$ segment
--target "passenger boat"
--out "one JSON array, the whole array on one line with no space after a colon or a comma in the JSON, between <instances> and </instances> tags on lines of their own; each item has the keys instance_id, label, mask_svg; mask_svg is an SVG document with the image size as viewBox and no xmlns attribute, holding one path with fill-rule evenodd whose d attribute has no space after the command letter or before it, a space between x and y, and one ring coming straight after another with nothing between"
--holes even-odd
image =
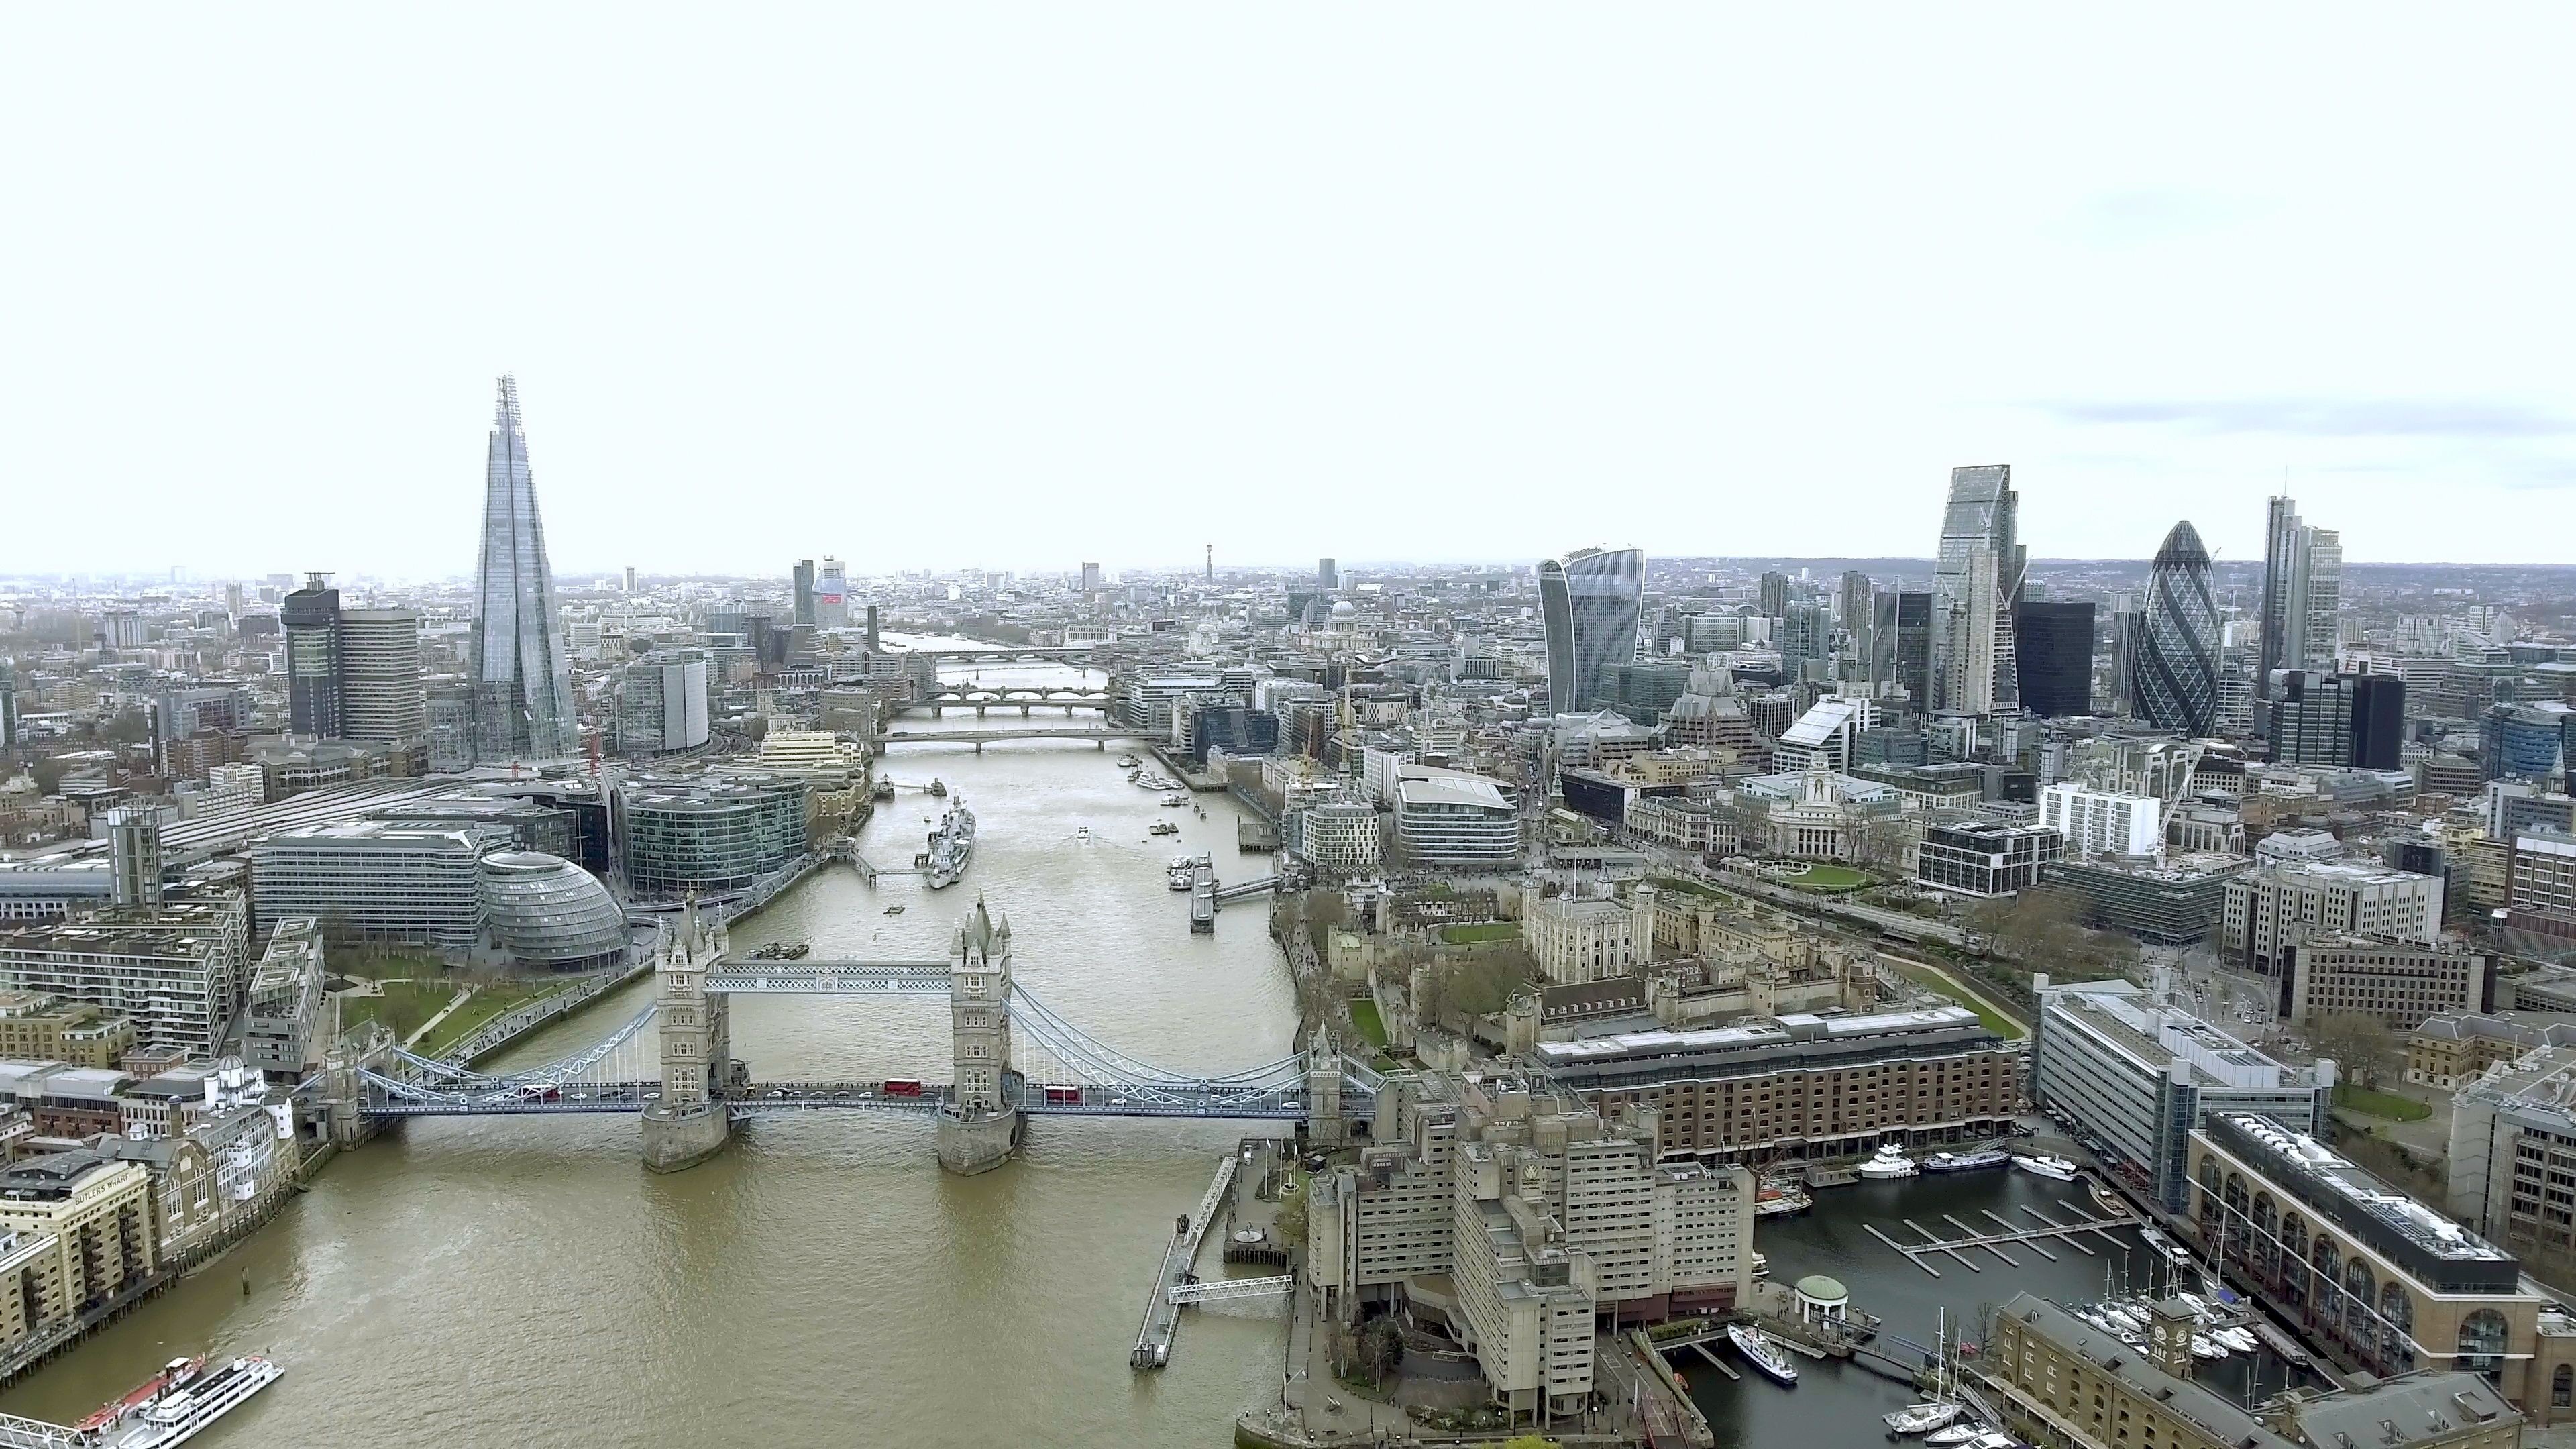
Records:
<instances>
[{"instance_id":1,"label":"passenger boat","mask_svg":"<svg viewBox=\"0 0 2576 1449\"><path fill-rule=\"evenodd\" d=\"M1200 862L1198 857L1184 856L1173 859L1167 868L1167 887L1174 891L1188 891L1194 887L1196 869Z\"/></svg>"},{"instance_id":2,"label":"passenger boat","mask_svg":"<svg viewBox=\"0 0 2576 1449\"><path fill-rule=\"evenodd\" d=\"M108 1404L73 1428L77 1441L104 1449L167 1449L190 1439L281 1376L282 1370L262 1355L236 1357L209 1368L205 1359L174 1359L163 1371L118 1401Z\"/></svg>"},{"instance_id":3,"label":"passenger boat","mask_svg":"<svg viewBox=\"0 0 2576 1449\"><path fill-rule=\"evenodd\" d=\"M1178 834L1180 828L1174 823L1167 821L1155 821L1149 827L1149 835L1169 835Z\"/></svg>"},{"instance_id":4,"label":"passenger boat","mask_svg":"<svg viewBox=\"0 0 2576 1449\"><path fill-rule=\"evenodd\" d=\"M1739 1353L1756 1369L1784 1386L1795 1386L1799 1371L1791 1364L1787 1351L1759 1330L1743 1324L1729 1324L1726 1331L1729 1339Z\"/></svg>"},{"instance_id":5,"label":"passenger boat","mask_svg":"<svg viewBox=\"0 0 2576 1449\"><path fill-rule=\"evenodd\" d=\"M929 837L929 847L924 864L928 886L935 890L951 885L962 878L974 847L976 831L976 818L961 799L952 803Z\"/></svg>"},{"instance_id":6,"label":"passenger boat","mask_svg":"<svg viewBox=\"0 0 2576 1449\"><path fill-rule=\"evenodd\" d=\"M2044 1154L2031 1155L2013 1154L2011 1159L2015 1168L2054 1180L2071 1182L2077 1180L2079 1169L2078 1164L2065 1158Z\"/></svg>"},{"instance_id":7,"label":"passenger boat","mask_svg":"<svg viewBox=\"0 0 2576 1449\"><path fill-rule=\"evenodd\" d=\"M1897 1179L1916 1176L1921 1170L1914 1160L1895 1144L1887 1144L1879 1148L1876 1154L1858 1168L1859 1175L1866 1179Z\"/></svg>"},{"instance_id":8,"label":"passenger boat","mask_svg":"<svg viewBox=\"0 0 2576 1449\"><path fill-rule=\"evenodd\" d=\"M2010 1155L2000 1149L1983 1149L1969 1152L1936 1152L1921 1163L1923 1171L1935 1173L1947 1173L1980 1170L2004 1166L2010 1159Z\"/></svg>"}]
</instances>

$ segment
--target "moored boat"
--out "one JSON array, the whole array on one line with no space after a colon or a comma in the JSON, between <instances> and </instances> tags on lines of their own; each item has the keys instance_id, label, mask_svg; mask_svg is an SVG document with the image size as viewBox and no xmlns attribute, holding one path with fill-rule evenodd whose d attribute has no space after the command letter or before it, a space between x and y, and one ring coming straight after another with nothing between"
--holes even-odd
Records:
<instances>
[{"instance_id":1,"label":"moored boat","mask_svg":"<svg viewBox=\"0 0 2576 1449\"><path fill-rule=\"evenodd\" d=\"M2010 1161L2010 1155L1998 1149L1982 1149L1968 1152L1941 1152L1924 1159L1921 1165L1925 1172L1944 1173L1980 1170L2003 1166Z\"/></svg>"},{"instance_id":2,"label":"moored boat","mask_svg":"<svg viewBox=\"0 0 2576 1449\"><path fill-rule=\"evenodd\" d=\"M1957 1401L1935 1400L1916 1403L1882 1417L1891 1432L1901 1435L1926 1434L1946 1427L1958 1419L1962 1411Z\"/></svg>"},{"instance_id":3,"label":"moored boat","mask_svg":"<svg viewBox=\"0 0 2576 1449\"><path fill-rule=\"evenodd\" d=\"M1798 1371L1790 1361L1787 1351L1758 1329L1742 1324L1729 1324L1726 1331L1730 1341L1741 1355L1759 1371L1784 1386L1794 1386L1798 1378Z\"/></svg>"},{"instance_id":4,"label":"moored boat","mask_svg":"<svg viewBox=\"0 0 2576 1449\"><path fill-rule=\"evenodd\" d=\"M1882 1145L1873 1157L1862 1163L1858 1169L1859 1175L1866 1179L1897 1179L1915 1176L1922 1170L1901 1148L1893 1144Z\"/></svg>"},{"instance_id":5,"label":"moored boat","mask_svg":"<svg viewBox=\"0 0 2576 1449\"><path fill-rule=\"evenodd\" d=\"M264 1356L246 1355L212 1364L206 1359L175 1359L158 1375L119 1400L103 1407L75 1428L76 1441L103 1449L169 1449L190 1439L281 1376L282 1370Z\"/></svg>"},{"instance_id":6,"label":"moored boat","mask_svg":"<svg viewBox=\"0 0 2576 1449\"><path fill-rule=\"evenodd\" d=\"M2071 1182L2078 1179L2079 1165L2065 1158L2044 1154L2027 1155L2013 1154L2010 1160L2017 1169L2054 1180Z\"/></svg>"},{"instance_id":7,"label":"moored boat","mask_svg":"<svg viewBox=\"0 0 2576 1449\"><path fill-rule=\"evenodd\" d=\"M929 838L929 847L924 862L927 884L934 890L953 884L963 876L975 844L976 818L961 799L952 802Z\"/></svg>"}]
</instances>

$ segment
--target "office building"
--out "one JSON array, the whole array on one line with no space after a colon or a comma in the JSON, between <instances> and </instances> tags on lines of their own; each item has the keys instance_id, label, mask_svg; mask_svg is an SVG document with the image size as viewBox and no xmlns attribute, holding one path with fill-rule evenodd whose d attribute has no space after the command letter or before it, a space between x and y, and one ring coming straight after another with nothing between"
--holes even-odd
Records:
<instances>
[{"instance_id":1,"label":"office building","mask_svg":"<svg viewBox=\"0 0 2576 1449\"><path fill-rule=\"evenodd\" d=\"M494 424L490 434L476 607L469 641L475 760L482 762L553 759L574 755L578 745L578 722L571 690L569 653L557 604L513 378L499 378Z\"/></svg>"},{"instance_id":2,"label":"office building","mask_svg":"<svg viewBox=\"0 0 2576 1449\"><path fill-rule=\"evenodd\" d=\"M1101 565L1097 562L1085 561L1080 566L1080 589L1085 595L1096 594L1101 591L1103 585Z\"/></svg>"},{"instance_id":3,"label":"office building","mask_svg":"<svg viewBox=\"0 0 2576 1449\"><path fill-rule=\"evenodd\" d=\"M1874 583L1868 574L1857 570L1846 570L1840 577L1835 603L1836 618L1850 638L1852 653L1865 661L1870 655L1869 634L1874 614Z\"/></svg>"},{"instance_id":4,"label":"office building","mask_svg":"<svg viewBox=\"0 0 2576 1449\"><path fill-rule=\"evenodd\" d=\"M309 574L305 587L288 595L280 605L280 621L284 635L287 669L290 729L296 734L321 739L337 739L342 736L341 613L339 592L327 586L325 574Z\"/></svg>"},{"instance_id":5,"label":"office building","mask_svg":"<svg viewBox=\"0 0 2576 1449\"><path fill-rule=\"evenodd\" d=\"M1538 583L1547 653L1551 708L1557 715L1595 710L1607 697L1611 669L1636 659L1641 618L1644 568L1642 552L1636 549L1607 550L1588 548L1539 563Z\"/></svg>"},{"instance_id":6,"label":"office building","mask_svg":"<svg viewBox=\"0 0 2576 1449\"><path fill-rule=\"evenodd\" d=\"M1878 593L1873 600L1869 681L1874 691L1883 694L1890 684L1903 688L1908 705L1917 712L1930 708L1931 644L1934 595L1928 592L1896 591Z\"/></svg>"},{"instance_id":7,"label":"office building","mask_svg":"<svg viewBox=\"0 0 2576 1449\"><path fill-rule=\"evenodd\" d=\"M1808 666L1821 663L1832 656L1834 627L1828 607L1820 601L1802 599L1788 603L1784 612L1779 642L1784 677L1792 683L1816 673Z\"/></svg>"},{"instance_id":8,"label":"office building","mask_svg":"<svg viewBox=\"0 0 2576 1449\"><path fill-rule=\"evenodd\" d=\"M710 740L709 667L703 651L694 648L656 651L621 668L617 677L617 750L622 755L643 756L676 753L704 748Z\"/></svg>"},{"instance_id":9,"label":"office building","mask_svg":"<svg viewBox=\"0 0 2576 1449\"><path fill-rule=\"evenodd\" d=\"M2442 879L2374 866L2331 862L2266 863L2227 882L2223 938L2226 951L2241 968L2281 981L2283 1009L2289 1005L2289 948L2308 936L2361 936L2433 946L2441 939L2444 885Z\"/></svg>"},{"instance_id":10,"label":"office building","mask_svg":"<svg viewBox=\"0 0 2576 1449\"><path fill-rule=\"evenodd\" d=\"M2301 936L2288 947L2288 1019L2303 1026L2336 1015L2364 1015L2400 1031L2412 1031L2430 1017L2445 1014L2482 1013L2493 1009L2495 985L2489 956L2456 943L2427 945L2356 935L2319 932Z\"/></svg>"},{"instance_id":11,"label":"office building","mask_svg":"<svg viewBox=\"0 0 2576 1449\"><path fill-rule=\"evenodd\" d=\"M2457 1075L2444 1167L2446 1175L2445 1209L2475 1232L2518 1251L2562 1256L2576 1252L2576 1222L2568 1209L2576 1196L2576 1031L2560 1026L2516 1030L2499 1051L2483 1054L2487 1067ZM2506 1025L2488 1017L2483 1025L2497 1029Z\"/></svg>"},{"instance_id":12,"label":"office building","mask_svg":"<svg viewBox=\"0 0 2576 1449\"><path fill-rule=\"evenodd\" d=\"M798 559L792 567L791 580L794 623L802 625L818 625L816 602L816 577L813 559Z\"/></svg>"},{"instance_id":13,"label":"office building","mask_svg":"<svg viewBox=\"0 0 2576 1449\"><path fill-rule=\"evenodd\" d=\"M2337 532L2305 526L2288 496L2272 497L2267 513L2265 569L2257 651L2257 679L2266 684L2266 698L2277 699L2268 689L2276 671L2328 672L2336 668L2338 615L2340 611L2341 551Z\"/></svg>"},{"instance_id":14,"label":"office building","mask_svg":"<svg viewBox=\"0 0 2576 1449\"><path fill-rule=\"evenodd\" d=\"M1480 775L1418 766L1402 767L1396 785L1395 834L1410 860L1427 866L1505 867L1519 861L1522 836L1517 807L1498 782Z\"/></svg>"},{"instance_id":15,"label":"office building","mask_svg":"<svg viewBox=\"0 0 2576 1449\"><path fill-rule=\"evenodd\" d=\"M2066 1114L2147 1176L2158 1204L2178 1212L2187 1200L2186 1135L2209 1110L2255 1110L2314 1129L2322 1129L2330 1104L2333 1072L2296 1071L2179 1006L2156 1004L2143 989L2122 979L2052 985L2043 973L2033 979L2037 1002L2031 1055L2032 1095L2036 1104Z\"/></svg>"},{"instance_id":16,"label":"office building","mask_svg":"<svg viewBox=\"0 0 2576 1449\"><path fill-rule=\"evenodd\" d=\"M2324 765L2379 770L2398 770L2404 725L2405 680L2394 674L2329 674L2306 670L2274 670L2268 688L2272 757L2276 763Z\"/></svg>"},{"instance_id":17,"label":"office building","mask_svg":"<svg viewBox=\"0 0 2576 1449\"><path fill-rule=\"evenodd\" d=\"M2245 857L2212 853L2170 853L2161 858L2077 860L2071 857L2043 868L2043 882L2071 893L2083 903L2086 924L2096 929L2115 930L2159 945L2190 945L2205 938L2223 919L2228 881L2251 865Z\"/></svg>"},{"instance_id":18,"label":"office building","mask_svg":"<svg viewBox=\"0 0 2576 1449\"><path fill-rule=\"evenodd\" d=\"M2199 1320L2188 1306L2176 1300L2152 1305L2145 1348L2138 1348L2049 1301L2023 1292L2002 1307L1977 1360L1984 1389L2002 1399L2007 1424L2038 1443L2154 1447L2158 1449L2501 1449L2519 1449L2523 1419L2488 1382L2470 1373L2430 1373L2247 1406L2195 1379L2191 1343Z\"/></svg>"},{"instance_id":19,"label":"office building","mask_svg":"<svg viewBox=\"0 0 2576 1449\"><path fill-rule=\"evenodd\" d=\"M1336 560L1331 557L1319 558L1316 578L1318 589L1323 592L1332 592L1338 590L1340 585ZM1087 577L1096 578L1097 565L1086 565L1086 569L1092 571Z\"/></svg>"},{"instance_id":20,"label":"office building","mask_svg":"<svg viewBox=\"0 0 2576 1449\"><path fill-rule=\"evenodd\" d=\"M463 952L476 946L485 921L476 868L482 857L512 844L509 830L484 826L443 827L363 820L309 825L281 831L251 845L249 852L259 929L266 931L289 919L315 918L331 938L395 942Z\"/></svg>"},{"instance_id":21,"label":"office building","mask_svg":"<svg viewBox=\"0 0 2576 1449\"><path fill-rule=\"evenodd\" d=\"M846 627L853 621L845 565L838 558L826 557L820 561L814 593L814 623L820 628ZM867 645L873 651L877 645L872 636Z\"/></svg>"},{"instance_id":22,"label":"office building","mask_svg":"<svg viewBox=\"0 0 2576 1449\"><path fill-rule=\"evenodd\" d=\"M408 608L343 610L340 616L341 739L369 743L394 744L420 740L428 733L418 613Z\"/></svg>"},{"instance_id":23,"label":"office building","mask_svg":"<svg viewBox=\"0 0 2576 1449\"><path fill-rule=\"evenodd\" d=\"M2526 704L2500 702L2487 707L2479 718L2480 761L2484 778L2538 781L2562 772L2571 741L2576 741L2576 708L2556 699Z\"/></svg>"},{"instance_id":24,"label":"office building","mask_svg":"<svg viewBox=\"0 0 2576 1449\"><path fill-rule=\"evenodd\" d=\"M1936 559L1932 605L1930 710L1982 715L2018 706L2018 673L2013 611L2021 592L2027 553L2016 537L2017 500L2008 464L1953 468Z\"/></svg>"},{"instance_id":25,"label":"office building","mask_svg":"<svg viewBox=\"0 0 2576 1449\"><path fill-rule=\"evenodd\" d=\"M2066 857L2080 859L2105 856L2154 857L2162 846L2161 800L2154 796L2100 791L2074 782L2060 782L2040 792L2039 824L2062 833Z\"/></svg>"},{"instance_id":26,"label":"office building","mask_svg":"<svg viewBox=\"0 0 2576 1449\"><path fill-rule=\"evenodd\" d=\"M2276 1312L2368 1374L2384 1377L2419 1370L2478 1374L2527 1413L2548 1411L2556 1369L2576 1356L2576 1332L2543 1329L2541 1314L2556 1305L2523 1285L2520 1264L2512 1255L2356 1166L2298 1125L2251 1113L2213 1113L2191 1134L2192 1210L2200 1243Z\"/></svg>"},{"instance_id":27,"label":"office building","mask_svg":"<svg viewBox=\"0 0 2576 1449\"><path fill-rule=\"evenodd\" d=\"M1785 616L1789 595L1789 580L1785 573L1775 570L1763 572L1758 583L1758 609L1763 616L1777 619Z\"/></svg>"},{"instance_id":28,"label":"office building","mask_svg":"<svg viewBox=\"0 0 2576 1449\"><path fill-rule=\"evenodd\" d=\"M2042 867L2063 857L2064 835L2047 826L2020 826L1991 821L1965 821L1960 823L1928 826L1916 851L1916 883L1949 893L1980 898L2008 896L2039 882Z\"/></svg>"},{"instance_id":29,"label":"office building","mask_svg":"<svg viewBox=\"0 0 2576 1449\"><path fill-rule=\"evenodd\" d=\"M2096 611L2091 603L2042 602L2023 600L2015 606L2015 641L2020 704L2027 714L2047 718L2091 715Z\"/></svg>"},{"instance_id":30,"label":"office building","mask_svg":"<svg viewBox=\"0 0 2576 1449\"><path fill-rule=\"evenodd\" d=\"M622 783L617 790L625 830L624 855L629 888L642 897L665 899L747 889L764 876L782 869L806 852L805 782L797 778L701 776L686 778L639 778Z\"/></svg>"},{"instance_id":31,"label":"office building","mask_svg":"<svg viewBox=\"0 0 2576 1449\"><path fill-rule=\"evenodd\" d=\"M1965 1007L1827 1017L1797 1012L1705 1030L1659 1030L1536 1045L1534 1058L1554 1084L1579 1094L1606 1115L1639 1105L1659 1114L1662 1150L1668 1154L1725 1154L1756 1165L1782 1155L1829 1157L1865 1154L1884 1140L1920 1144L1983 1139L2008 1132L2021 1100L2018 1054Z\"/></svg>"},{"instance_id":32,"label":"office building","mask_svg":"<svg viewBox=\"0 0 2576 1449\"><path fill-rule=\"evenodd\" d=\"M2143 620L2138 633L2131 690L2136 717L2189 737L2208 736L2216 732L2219 709L2220 621L2210 582L2210 559L2191 523L2183 520L2168 533L2153 562Z\"/></svg>"},{"instance_id":33,"label":"office building","mask_svg":"<svg viewBox=\"0 0 2576 1449\"><path fill-rule=\"evenodd\" d=\"M1375 873L1381 859L1381 842L1376 810L1362 799L1323 800L1290 813L1288 848L1331 878L1344 878Z\"/></svg>"},{"instance_id":34,"label":"office building","mask_svg":"<svg viewBox=\"0 0 2576 1449\"><path fill-rule=\"evenodd\" d=\"M494 943L518 965L543 970L576 970L613 965L625 959L628 942L624 911L599 880L563 858L534 851L508 850L485 854L478 866L484 915Z\"/></svg>"}]
</instances>

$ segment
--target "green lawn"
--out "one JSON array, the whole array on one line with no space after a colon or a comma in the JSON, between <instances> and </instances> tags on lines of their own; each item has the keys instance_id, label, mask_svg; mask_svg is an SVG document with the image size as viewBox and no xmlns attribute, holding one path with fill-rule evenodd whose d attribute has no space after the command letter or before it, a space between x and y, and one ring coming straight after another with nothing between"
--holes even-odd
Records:
<instances>
[{"instance_id":1,"label":"green lawn","mask_svg":"<svg viewBox=\"0 0 2576 1449\"><path fill-rule=\"evenodd\" d=\"M2339 1083L2333 1090L2333 1105L2360 1113L2400 1121L2415 1121L2430 1117L2431 1109L2427 1104L2397 1095L2360 1087L2349 1083Z\"/></svg>"},{"instance_id":2,"label":"green lawn","mask_svg":"<svg viewBox=\"0 0 2576 1449\"><path fill-rule=\"evenodd\" d=\"M1871 878L1847 868L1830 864L1819 863L1811 865L1805 873L1788 879L1786 883L1797 888L1823 893L1840 893L1856 889L1872 883Z\"/></svg>"},{"instance_id":3,"label":"green lawn","mask_svg":"<svg viewBox=\"0 0 2576 1449\"><path fill-rule=\"evenodd\" d=\"M344 995L338 999L343 1031L371 1020L383 1022L400 1039L406 1038L453 999L457 987L444 979L430 978L418 980L394 980L382 982L382 995Z\"/></svg>"},{"instance_id":4,"label":"green lawn","mask_svg":"<svg viewBox=\"0 0 2576 1449\"><path fill-rule=\"evenodd\" d=\"M1703 882L1680 878L1656 877L1649 880L1659 888L1676 889L1706 898L1717 899L1729 898L1728 893Z\"/></svg>"},{"instance_id":5,"label":"green lawn","mask_svg":"<svg viewBox=\"0 0 2576 1449\"><path fill-rule=\"evenodd\" d=\"M570 983L562 981L513 981L486 985L478 988L466 1004L441 1021L417 1048L423 1055L435 1055L497 1017L519 1006L565 989Z\"/></svg>"},{"instance_id":6,"label":"green lawn","mask_svg":"<svg viewBox=\"0 0 2576 1449\"><path fill-rule=\"evenodd\" d=\"M1482 923L1449 925L1442 928L1442 940L1449 944L1466 944L1517 939L1521 932L1520 924L1510 921L1497 921Z\"/></svg>"},{"instance_id":7,"label":"green lawn","mask_svg":"<svg viewBox=\"0 0 2576 1449\"><path fill-rule=\"evenodd\" d=\"M1903 960L1886 958L1888 963L1899 975L1931 990L1950 996L1973 1011L1985 1026L2008 1040L2021 1040L2028 1033L2021 1025L1996 1010L1980 998L1970 994L1968 988L1943 974Z\"/></svg>"},{"instance_id":8,"label":"green lawn","mask_svg":"<svg viewBox=\"0 0 2576 1449\"><path fill-rule=\"evenodd\" d=\"M1367 1040L1379 1049L1389 1046L1389 1037L1374 999L1356 998L1349 1003L1353 1024Z\"/></svg>"}]
</instances>

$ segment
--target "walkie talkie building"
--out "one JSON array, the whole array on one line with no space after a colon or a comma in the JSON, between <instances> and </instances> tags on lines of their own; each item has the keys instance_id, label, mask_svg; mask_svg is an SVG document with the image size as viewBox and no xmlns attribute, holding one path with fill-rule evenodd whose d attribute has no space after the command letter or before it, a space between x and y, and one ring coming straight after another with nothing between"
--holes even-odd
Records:
<instances>
[{"instance_id":1,"label":"walkie talkie building","mask_svg":"<svg viewBox=\"0 0 2576 1449\"><path fill-rule=\"evenodd\" d=\"M1595 708L1593 701L1605 693L1612 668L1636 660L1642 607L1643 554L1634 548L1617 550L1579 549L1560 559L1543 560L1537 570L1546 643L1551 711L1575 714Z\"/></svg>"}]
</instances>

